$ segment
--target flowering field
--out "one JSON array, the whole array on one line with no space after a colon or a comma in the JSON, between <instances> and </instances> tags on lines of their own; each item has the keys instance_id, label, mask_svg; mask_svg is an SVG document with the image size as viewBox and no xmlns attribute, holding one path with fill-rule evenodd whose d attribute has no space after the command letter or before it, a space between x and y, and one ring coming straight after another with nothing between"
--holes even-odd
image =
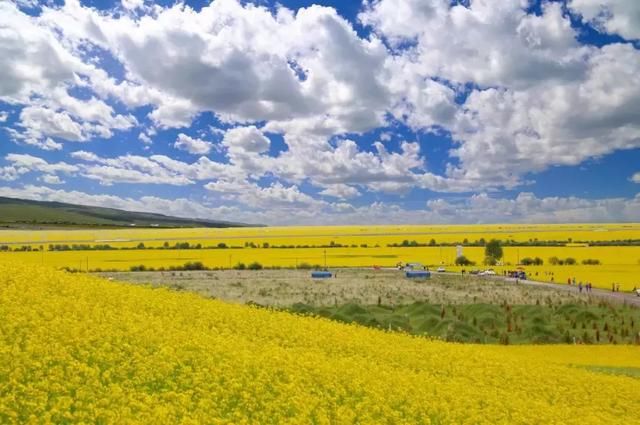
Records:
<instances>
[{"instance_id":1,"label":"flowering field","mask_svg":"<svg viewBox=\"0 0 640 425\"><path fill-rule=\"evenodd\" d=\"M198 261L211 268L230 268L241 262L247 264L256 261L267 267L295 267L305 263L311 265L325 265L325 250L328 267L370 267L374 265L393 267L399 262L419 262L430 265L444 264L451 271L461 269L452 266L456 251L455 247L412 247L404 248L382 247L358 248L289 248L283 249L245 248L241 249L135 250L87 251L0 252L0 260L13 261L52 266L59 268L65 267L82 270L116 270L127 271L133 266L143 265L157 269L183 265L184 263ZM623 290L630 290L634 287L640 287L640 247L614 247L504 247L505 261L516 264L516 257L539 256L546 261L549 256L575 257L578 261L589 258L598 258L603 263L597 266L580 264L571 266L530 266L526 268L536 280L550 281L552 271L555 283L566 283L567 278L575 277L576 281L591 282L594 286L608 289L613 282L620 283ZM464 255L479 264L476 268L481 268L484 251L482 247L464 247ZM496 267L499 272L503 269L511 269L515 266Z\"/></svg>"},{"instance_id":2,"label":"flowering field","mask_svg":"<svg viewBox=\"0 0 640 425\"><path fill-rule=\"evenodd\" d=\"M80 422L91 423L483 423L640 423L637 405L640 379L603 372L620 366L633 371L640 367L640 349L635 346L523 346L517 347L456 345L245 306L231 305L185 293L115 283L84 275L70 275L37 265L0 264L0 423ZM610 369L589 369L592 365Z\"/></svg>"},{"instance_id":3,"label":"flowering field","mask_svg":"<svg viewBox=\"0 0 640 425\"><path fill-rule=\"evenodd\" d=\"M39 252L0 252L0 260L18 261L85 270L127 270L131 267L142 265L156 269L180 266L187 262L198 261L211 268L230 268L239 263L259 262L266 267L295 267L305 263L309 265L325 265L332 267L369 267L376 265L391 267L400 262L419 262L429 265L444 265L450 268L456 257L456 246L389 247L407 240L426 245L431 242L449 244L466 241L469 245L481 239L488 240L495 238L519 242L572 241L608 242L632 239L640 240L640 224L568 224L562 225L393 226L279 227L218 229L141 229L20 231L16 230L0 231L0 247L4 244L12 248L30 246ZM503 262L508 270L525 257L538 257L545 261L544 266L528 267L536 279L564 283L569 277L602 288L610 288L615 281L624 291L640 286L640 246L584 246L570 243L570 246L505 246ZM106 244L112 247L132 249L99 251L91 250L51 251L48 246L56 244ZM224 244L225 249L133 249L141 243L147 248L161 248L166 242L170 247L182 242L206 248ZM484 248L480 246L464 246L463 255L481 265L484 258ZM553 256L563 259L572 256L578 265L553 266L548 264L548 259ZM597 259L601 265L581 265L582 260ZM340 247L322 248L332 243Z\"/></svg>"},{"instance_id":4,"label":"flowering field","mask_svg":"<svg viewBox=\"0 0 640 425\"><path fill-rule=\"evenodd\" d=\"M4 230L0 232L0 243L30 243L35 246L43 244L66 242L107 243L117 246L134 246L140 241L144 241L147 246L161 246L164 241L187 241L197 243L224 242L230 245L241 245L249 240L260 245L265 242L275 245L326 245L332 241L343 244L363 244L387 246L386 244L400 242L404 239L427 241L433 238L438 242L449 243L461 242L465 239L472 242L481 238L487 239L514 240L518 242L524 242L535 239L540 241L563 240L570 238L574 241L604 241L628 239L640 239L640 224L630 223L619 224L502 224L480 225L380 225L358 226L302 226L280 227L150 229L136 228L119 229L51 230Z\"/></svg>"}]
</instances>

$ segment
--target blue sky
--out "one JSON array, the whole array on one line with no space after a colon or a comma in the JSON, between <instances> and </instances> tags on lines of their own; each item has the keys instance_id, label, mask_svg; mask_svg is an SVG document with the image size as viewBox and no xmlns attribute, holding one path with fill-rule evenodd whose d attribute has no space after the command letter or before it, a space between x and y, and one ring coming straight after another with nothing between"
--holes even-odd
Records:
<instances>
[{"instance_id":1,"label":"blue sky","mask_svg":"<svg viewBox=\"0 0 640 425\"><path fill-rule=\"evenodd\" d=\"M640 4L634 0L506 1L380 0L366 2L213 0L181 3L128 1L6 2L0 5L0 67L7 73L0 85L0 196L80 203L185 216L273 224L309 224L636 221L640 220Z\"/></svg>"}]
</instances>

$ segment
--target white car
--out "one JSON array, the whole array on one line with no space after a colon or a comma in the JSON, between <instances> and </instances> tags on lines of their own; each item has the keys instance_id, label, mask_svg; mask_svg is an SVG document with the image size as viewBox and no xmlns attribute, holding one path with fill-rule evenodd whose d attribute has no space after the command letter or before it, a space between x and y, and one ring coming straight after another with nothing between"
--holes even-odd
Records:
<instances>
[{"instance_id":1,"label":"white car","mask_svg":"<svg viewBox=\"0 0 640 425\"><path fill-rule=\"evenodd\" d=\"M437 272L442 273L446 271L444 267L438 267L437 270Z\"/></svg>"},{"instance_id":2,"label":"white car","mask_svg":"<svg viewBox=\"0 0 640 425\"><path fill-rule=\"evenodd\" d=\"M496 275L496 272L494 270L490 269L485 271L484 270L483 275Z\"/></svg>"}]
</instances>

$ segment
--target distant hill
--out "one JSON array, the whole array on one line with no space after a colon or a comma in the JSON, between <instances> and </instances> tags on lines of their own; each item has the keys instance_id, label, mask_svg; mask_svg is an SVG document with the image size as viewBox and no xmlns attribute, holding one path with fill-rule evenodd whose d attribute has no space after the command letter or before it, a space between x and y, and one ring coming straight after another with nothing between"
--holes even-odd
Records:
<instances>
[{"instance_id":1,"label":"distant hill","mask_svg":"<svg viewBox=\"0 0 640 425\"><path fill-rule=\"evenodd\" d=\"M0 227L18 228L23 227L129 227L159 227L164 228L187 227L212 227L216 228L233 227L247 227L247 224L213 220L193 219L175 217L152 213L134 212L117 209L78 205L56 202L49 202L28 200L0 197Z\"/></svg>"}]
</instances>

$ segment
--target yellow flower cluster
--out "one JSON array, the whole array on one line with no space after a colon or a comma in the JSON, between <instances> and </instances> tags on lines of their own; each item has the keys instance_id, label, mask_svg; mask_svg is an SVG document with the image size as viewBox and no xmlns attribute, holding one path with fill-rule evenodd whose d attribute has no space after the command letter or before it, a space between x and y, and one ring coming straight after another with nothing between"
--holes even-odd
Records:
<instances>
[{"instance_id":1,"label":"yellow flower cluster","mask_svg":"<svg viewBox=\"0 0 640 425\"><path fill-rule=\"evenodd\" d=\"M609 375L569 365L591 358L595 364L639 366L640 348L630 346L586 347L551 347L505 347L450 344L245 306L227 304L190 294L115 283L84 275L72 275L33 265L0 264L0 423L142 423L153 424L358 423L392 424L451 423L640 423L640 379Z\"/></svg>"}]
</instances>

